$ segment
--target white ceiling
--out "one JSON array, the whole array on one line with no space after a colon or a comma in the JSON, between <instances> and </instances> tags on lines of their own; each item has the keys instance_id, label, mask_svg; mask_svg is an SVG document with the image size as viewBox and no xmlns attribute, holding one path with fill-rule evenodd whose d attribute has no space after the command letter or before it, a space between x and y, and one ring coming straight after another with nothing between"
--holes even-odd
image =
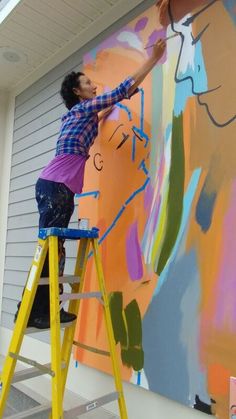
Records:
<instances>
[{"instance_id":1,"label":"white ceiling","mask_svg":"<svg viewBox=\"0 0 236 419\"><path fill-rule=\"evenodd\" d=\"M40 76L39 69L49 69L57 63L59 63L62 56L65 60L65 50L67 51L67 55L79 49L83 45L143 1L144 0L20 0L16 6L0 25L0 89L7 90L13 90L24 80L26 80L36 72ZM4 7L0 12L0 23L1 21L1 14L4 10Z\"/></svg>"}]
</instances>

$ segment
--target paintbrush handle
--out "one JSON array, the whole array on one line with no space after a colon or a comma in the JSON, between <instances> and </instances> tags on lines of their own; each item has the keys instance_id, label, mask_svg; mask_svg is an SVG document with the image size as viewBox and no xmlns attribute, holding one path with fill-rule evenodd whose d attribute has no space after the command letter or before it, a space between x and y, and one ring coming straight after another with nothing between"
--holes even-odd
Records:
<instances>
[{"instance_id":1,"label":"paintbrush handle","mask_svg":"<svg viewBox=\"0 0 236 419\"><path fill-rule=\"evenodd\" d=\"M179 36L179 34L175 33L175 34L163 39L164 42L165 40L165 42L177 36ZM154 44L150 45L144 48L145 49L151 48L152 47L156 45L157 44Z\"/></svg>"}]
</instances>

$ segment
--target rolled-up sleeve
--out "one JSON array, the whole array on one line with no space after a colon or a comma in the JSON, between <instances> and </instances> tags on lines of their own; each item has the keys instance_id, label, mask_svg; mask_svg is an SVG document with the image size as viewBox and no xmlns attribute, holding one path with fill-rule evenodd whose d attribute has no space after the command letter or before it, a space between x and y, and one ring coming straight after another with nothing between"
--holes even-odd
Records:
<instances>
[{"instance_id":1,"label":"rolled-up sleeve","mask_svg":"<svg viewBox=\"0 0 236 419\"><path fill-rule=\"evenodd\" d=\"M95 98L83 101L77 104L73 109L78 108L78 110L82 110L87 113L96 113L102 110L119 102L124 99L128 99L139 90L137 88L132 95L129 95L129 90L135 82L132 77L128 77L114 89L101 95L95 97Z\"/></svg>"}]
</instances>

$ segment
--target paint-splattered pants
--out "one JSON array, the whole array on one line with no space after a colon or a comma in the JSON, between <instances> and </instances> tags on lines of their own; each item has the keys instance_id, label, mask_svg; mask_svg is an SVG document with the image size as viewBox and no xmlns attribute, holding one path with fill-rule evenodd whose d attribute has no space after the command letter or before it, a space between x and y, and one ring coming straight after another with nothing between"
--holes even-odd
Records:
<instances>
[{"instance_id":1,"label":"paint-splattered pants","mask_svg":"<svg viewBox=\"0 0 236 419\"><path fill-rule=\"evenodd\" d=\"M56 227L68 227L69 222L74 210L74 193L62 183L55 182L38 178L36 185L36 199L40 216L39 221L39 228ZM32 309L31 315L36 316L48 315L49 311L49 285L43 285L38 287L35 300ZM64 240L59 239L59 276L63 275L65 263L65 253ZM42 272L41 277L49 277L49 263L48 256L47 254Z\"/></svg>"}]
</instances>

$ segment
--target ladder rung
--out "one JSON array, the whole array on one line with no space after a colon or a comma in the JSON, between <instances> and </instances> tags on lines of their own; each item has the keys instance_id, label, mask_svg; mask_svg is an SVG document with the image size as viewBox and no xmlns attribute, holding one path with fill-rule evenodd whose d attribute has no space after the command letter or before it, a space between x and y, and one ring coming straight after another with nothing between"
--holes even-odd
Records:
<instances>
[{"instance_id":1,"label":"ladder rung","mask_svg":"<svg viewBox=\"0 0 236 419\"><path fill-rule=\"evenodd\" d=\"M78 276L72 275L66 275L58 278L58 282L61 283L68 283L72 284L81 282L80 281L80 278ZM39 285L48 285L49 283L49 277L43 277L45 278L40 278Z\"/></svg>"},{"instance_id":2,"label":"ladder rung","mask_svg":"<svg viewBox=\"0 0 236 419\"><path fill-rule=\"evenodd\" d=\"M16 372L12 380L12 383L16 383L42 375L45 373L43 370L40 370L36 367L32 367L30 368L24 369ZM49 362L48 364L44 364L43 366L48 369L51 369L51 365Z\"/></svg>"},{"instance_id":3,"label":"ladder rung","mask_svg":"<svg viewBox=\"0 0 236 419\"><path fill-rule=\"evenodd\" d=\"M33 327L27 327L25 331L25 335L27 335L37 333L46 332L50 331L50 328L45 329L41 329ZM62 329L69 327L74 324L74 321L66 323L61 323L60 328L61 326L61 330Z\"/></svg>"},{"instance_id":4,"label":"ladder rung","mask_svg":"<svg viewBox=\"0 0 236 419\"><path fill-rule=\"evenodd\" d=\"M32 366L42 372L38 375L46 374L50 374L53 378L55 375L54 371L51 370L51 364L49 364L49 367L39 363L36 361L29 358L27 358L15 353L9 352L9 356L13 358L14 359L18 360ZM66 366L67 365L63 362L62 361L61 368L62 369L64 369Z\"/></svg>"},{"instance_id":5,"label":"ladder rung","mask_svg":"<svg viewBox=\"0 0 236 419\"><path fill-rule=\"evenodd\" d=\"M74 300L83 299L96 298L100 300L101 300L102 296L102 293L100 292L90 292L88 293L64 293L60 295L60 300L63 301Z\"/></svg>"},{"instance_id":6,"label":"ladder rung","mask_svg":"<svg viewBox=\"0 0 236 419\"><path fill-rule=\"evenodd\" d=\"M64 412L64 419L74 419L75 417L91 411L92 410L96 409L106 404L114 401L119 399L119 394L118 392L114 392L109 394L108 394L101 397L85 404L76 407Z\"/></svg>"},{"instance_id":7,"label":"ladder rung","mask_svg":"<svg viewBox=\"0 0 236 419\"><path fill-rule=\"evenodd\" d=\"M51 411L51 404L47 404L43 405L40 405L26 411L20 412L16 414L9 416L6 417L6 419L23 419L28 417L32 417L34 415L38 413L49 412Z\"/></svg>"}]
</instances>

